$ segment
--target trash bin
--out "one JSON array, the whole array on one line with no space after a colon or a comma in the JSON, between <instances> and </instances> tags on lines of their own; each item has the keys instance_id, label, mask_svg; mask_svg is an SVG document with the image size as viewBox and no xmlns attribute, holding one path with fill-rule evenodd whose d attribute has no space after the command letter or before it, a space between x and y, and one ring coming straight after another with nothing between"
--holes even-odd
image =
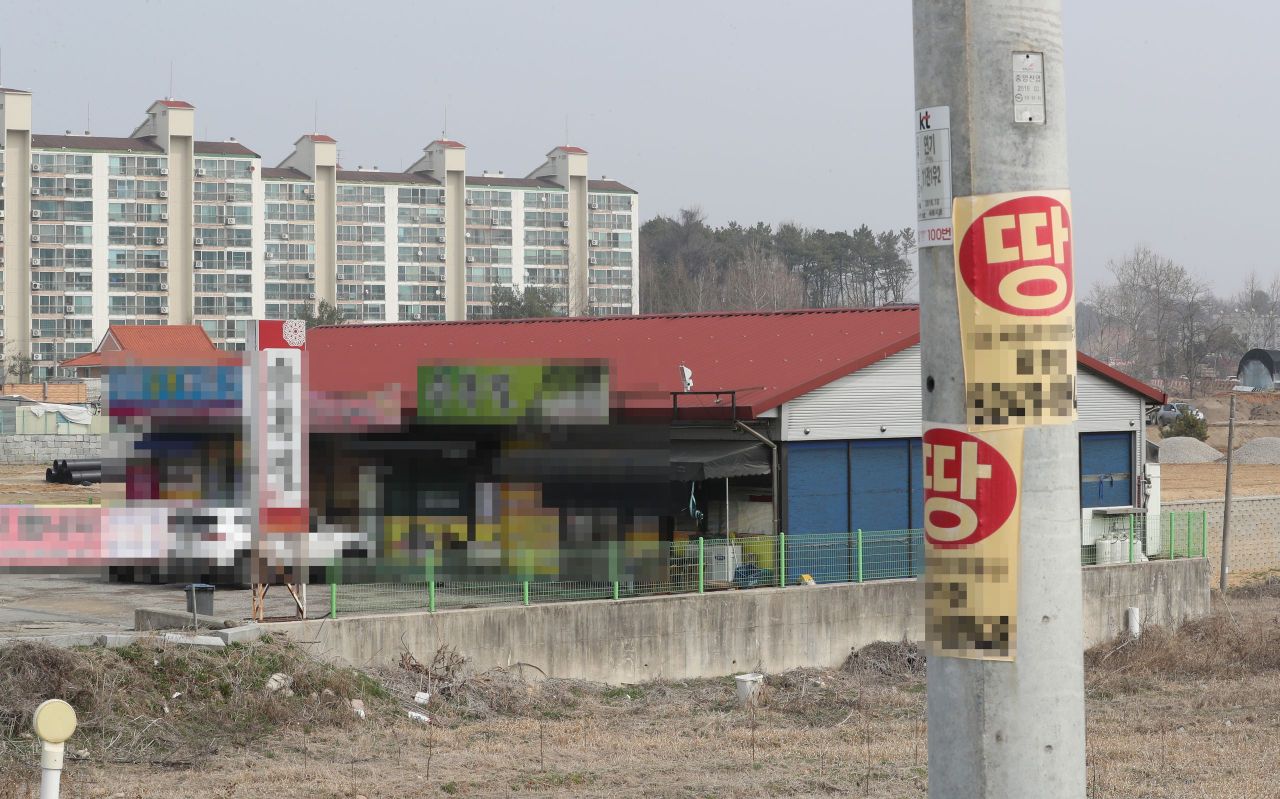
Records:
<instances>
[{"instance_id":1,"label":"trash bin","mask_svg":"<svg viewBox=\"0 0 1280 799\"><path fill-rule=\"evenodd\" d=\"M196 615L207 616L213 616L214 585L197 583L188 585L185 589L187 601L187 611Z\"/></svg>"}]
</instances>

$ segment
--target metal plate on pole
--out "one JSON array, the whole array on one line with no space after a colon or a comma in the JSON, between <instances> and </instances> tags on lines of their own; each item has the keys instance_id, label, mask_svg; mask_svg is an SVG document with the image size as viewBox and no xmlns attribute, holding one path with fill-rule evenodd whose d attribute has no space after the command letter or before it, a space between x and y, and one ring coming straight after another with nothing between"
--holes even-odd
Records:
<instances>
[{"instance_id":1,"label":"metal plate on pole","mask_svg":"<svg viewBox=\"0 0 1280 799\"><path fill-rule=\"evenodd\" d=\"M1020 51L1012 53L1012 78L1014 122L1026 124L1046 124L1043 53Z\"/></svg>"},{"instance_id":2,"label":"metal plate on pole","mask_svg":"<svg viewBox=\"0 0 1280 799\"><path fill-rule=\"evenodd\" d=\"M917 243L919 247L951 246L953 238L952 227L952 187L949 106L936 106L916 110L916 142L918 221Z\"/></svg>"}]
</instances>

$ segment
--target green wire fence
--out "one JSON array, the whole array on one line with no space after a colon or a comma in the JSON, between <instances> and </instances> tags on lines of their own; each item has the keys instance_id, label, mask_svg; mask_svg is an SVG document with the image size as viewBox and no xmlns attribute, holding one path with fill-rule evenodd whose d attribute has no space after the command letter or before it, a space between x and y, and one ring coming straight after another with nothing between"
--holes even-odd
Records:
<instances>
[{"instance_id":1,"label":"green wire fence","mask_svg":"<svg viewBox=\"0 0 1280 799\"><path fill-rule=\"evenodd\" d=\"M343 614L455 609L505 605L527 605L584 600L612 600L668 594L699 594L721 590L918 578L924 571L925 542L922 529L705 538L666 542L604 542L570 551L526 549L503 553L501 567L489 563L474 567L477 572L494 571L493 579L453 580L436 563L438 552L410 572L402 569L388 582L344 583L335 567L329 588L331 618ZM1107 517L1105 535L1082 549L1082 565L1105 565L1146 559L1148 531L1144 514ZM1201 512L1171 512L1160 515L1158 556L1168 558L1205 557L1207 516ZM449 573L470 573L471 563L454 561ZM595 575L576 580L562 578L564 573Z\"/></svg>"}]
</instances>

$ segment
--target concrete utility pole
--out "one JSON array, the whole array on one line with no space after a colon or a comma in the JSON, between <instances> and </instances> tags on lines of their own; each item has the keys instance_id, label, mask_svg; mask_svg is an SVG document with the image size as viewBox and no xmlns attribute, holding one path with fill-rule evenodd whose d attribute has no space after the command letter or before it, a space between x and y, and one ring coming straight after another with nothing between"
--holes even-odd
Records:
<instances>
[{"instance_id":1,"label":"concrete utility pole","mask_svg":"<svg viewBox=\"0 0 1280 799\"><path fill-rule=\"evenodd\" d=\"M1060 2L1056 0L914 0L913 11L921 231L919 252L925 440L926 533L930 546L925 578L930 611L928 689L929 796L933 799L1020 797L1083 799L1086 786L1085 771L1078 442L1072 404L1076 363L1073 282L1071 276L1067 153ZM1019 500L1012 511L994 511L997 535L981 529L999 498L983 494L983 480L995 475L974 438L1000 445ZM978 547L1004 537L1010 576L993 575L990 550ZM1016 597L1015 613L986 615L987 597L1003 590ZM958 280L967 241L980 249L977 275ZM1017 192L1031 197L1030 206L982 206L989 196ZM1007 620L1014 643L1000 659L1000 637L989 628ZM937 623L949 605L937 595L977 607ZM926 197L945 214L927 225ZM949 143L920 133L945 124ZM958 566L954 553L972 546L978 553ZM976 201L963 229L960 210L966 199ZM1056 332L1025 327L1058 321ZM989 336L984 351L975 329ZM1045 201L1045 191L1062 201Z\"/></svg>"},{"instance_id":2,"label":"concrete utility pole","mask_svg":"<svg viewBox=\"0 0 1280 799\"><path fill-rule=\"evenodd\" d=\"M1225 594L1228 585L1229 561L1229 536L1231 516L1234 438L1234 430L1236 414L1236 397L1233 392L1230 399L1229 426L1226 462L1225 493L1220 562L1220 591Z\"/></svg>"}]
</instances>

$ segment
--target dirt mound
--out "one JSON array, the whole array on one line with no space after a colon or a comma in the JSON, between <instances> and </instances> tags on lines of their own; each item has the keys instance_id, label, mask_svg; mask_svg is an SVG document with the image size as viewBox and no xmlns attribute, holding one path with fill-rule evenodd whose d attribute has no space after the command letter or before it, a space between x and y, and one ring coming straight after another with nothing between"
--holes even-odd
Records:
<instances>
[{"instance_id":1,"label":"dirt mound","mask_svg":"<svg viewBox=\"0 0 1280 799\"><path fill-rule=\"evenodd\" d=\"M923 676L926 672L926 656L915 643L904 640L896 643L886 642L874 642L852 652L846 660L842 667L844 671L855 673L867 673L884 677L898 679L916 676Z\"/></svg>"},{"instance_id":2,"label":"dirt mound","mask_svg":"<svg viewBox=\"0 0 1280 799\"><path fill-rule=\"evenodd\" d=\"M1213 462L1221 458L1222 454L1209 445L1194 438L1186 436L1166 438L1160 442L1160 462L1176 464L1191 463L1206 463Z\"/></svg>"},{"instance_id":3,"label":"dirt mound","mask_svg":"<svg viewBox=\"0 0 1280 799\"><path fill-rule=\"evenodd\" d=\"M1237 448L1233 455L1233 462L1240 464L1280 464L1280 438L1274 437L1260 437L1252 440Z\"/></svg>"},{"instance_id":4,"label":"dirt mound","mask_svg":"<svg viewBox=\"0 0 1280 799\"><path fill-rule=\"evenodd\" d=\"M1280 405L1276 404L1258 404L1251 407L1248 418L1251 420L1264 421L1280 420Z\"/></svg>"},{"instance_id":5,"label":"dirt mound","mask_svg":"<svg viewBox=\"0 0 1280 799\"><path fill-rule=\"evenodd\" d=\"M162 644L158 639L118 649L95 648L63 649L36 642L0 646L0 753L30 733L31 713L45 698L63 698L75 708L79 717L75 747L87 750L95 761L187 765L204 760L225 747L244 746L287 726L338 727L354 723L349 700L356 697L371 703L387 696L380 686L352 670L342 670L316 662L293 645L269 641L219 650ZM290 691L266 689L268 679L278 671L291 678Z\"/></svg>"}]
</instances>

